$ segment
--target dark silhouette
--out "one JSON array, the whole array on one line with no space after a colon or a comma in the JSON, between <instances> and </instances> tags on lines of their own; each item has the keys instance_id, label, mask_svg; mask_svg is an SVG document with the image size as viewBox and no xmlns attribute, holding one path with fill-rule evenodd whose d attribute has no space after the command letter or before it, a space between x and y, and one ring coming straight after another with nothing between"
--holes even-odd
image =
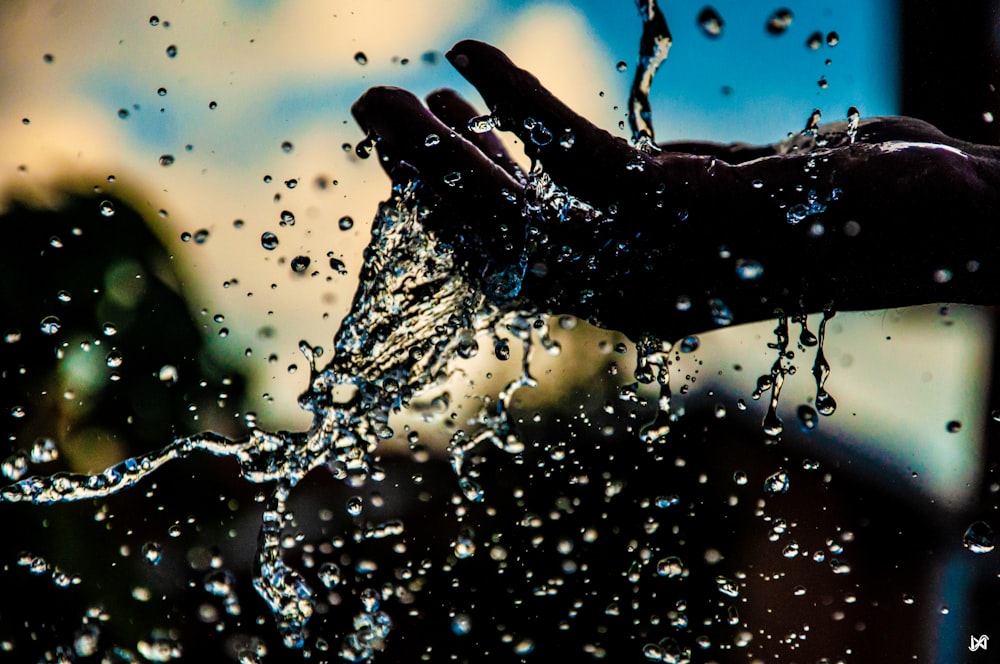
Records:
<instances>
[{"instance_id":1,"label":"dark silhouette","mask_svg":"<svg viewBox=\"0 0 1000 664\"><path fill-rule=\"evenodd\" d=\"M375 142L384 168L396 181L417 178L438 207L430 223L453 246L470 273L484 277L497 298L521 296L542 310L571 313L637 338L647 332L672 339L724 325L825 309L862 310L944 301L995 304L1000 291L993 236L1000 195L1000 149L951 138L920 119L888 117L807 127L800 134L770 146L727 145L699 142L671 143L649 153L613 136L573 112L493 46L463 40L446 57L482 94L498 127L514 132L555 183L599 211L596 215L565 204L523 213L534 201L532 188L491 133L476 134L467 127L476 110L448 89L430 95L427 107L407 91L385 87L370 88L354 105L354 116Z\"/></svg>"}]
</instances>

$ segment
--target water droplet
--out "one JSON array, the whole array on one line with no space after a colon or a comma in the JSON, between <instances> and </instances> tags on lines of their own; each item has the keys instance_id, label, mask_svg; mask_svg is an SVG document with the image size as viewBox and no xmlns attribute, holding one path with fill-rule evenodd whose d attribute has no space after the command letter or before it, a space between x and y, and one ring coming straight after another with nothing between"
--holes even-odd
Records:
<instances>
[{"instance_id":1,"label":"water droplet","mask_svg":"<svg viewBox=\"0 0 1000 664\"><path fill-rule=\"evenodd\" d=\"M347 512L351 517L356 517L361 515L363 508L363 499L359 496L352 496L347 500L346 507Z\"/></svg>"},{"instance_id":2,"label":"water droplet","mask_svg":"<svg viewBox=\"0 0 1000 664\"><path fill-rule=\"evenodd\" d=\"M838 32L832 31L826 35L826 42L829 47L834 47L838 45L840 40Z\"/></svg>"},{"instance_id":3,"label":"water droplet","mask_svg":"<svg viewBox=\"0 0 1000 664\"><path fill-rule=\"evenodd\" d=\"M553 135L551 131L540 122L535 122L530 130L529 137L534 144L538 146L545 146L551 143L553 139Z\"/></svg>"},{"instance_id":4,"label":"water droplet","mask_svg":"<svg viewBox=\"0 0 1000 664\"><path fill-rule=\"evenodd\" d=\"M617 71L622 72L626 71L628 67L627 63L623 60L620 60L616 63L616 67Z\"/></svg>"},{"instance_id":5,"label":"water droplet","mask_svg":"<svg viewBox=\"0 0 1000 664\"><path fill-rule=\"evenodd\" d=\"M439 134L431 133L426 136L424 143L425 147L431 147L435 146L439 144L441 140Z\"/></svg>"},{"instance_id":6,"label":"water droplet","mask_svg":"<svg viewBox=\"0 0 1000 664\"><path fill-rule=\"evenodd\" d=\"M67 303L72 300L72 296L70 292L66 290L60 290L57 294L57 298L60 302Z\"/></svg>"},{"instance_id":7,"label":"water droplet","mask_svg":"<svg viewBox=\"0 0 1000 664\"><path fill-rule=\"evenodd\" d=\"M207 240L209 236L209 231L206 229L200 229L193 234L193 239L196 244L204 244Z\"/></svg>"},{"instance_id":8,"label":"water droplet","mask_svg":"<svg viewBox=\"0 0 1000 664\"><path fill-rule=\"evenodd\" d=\"M709 300L709 305L713 321L716 325L723 326L727 326L733 323L733 317L731 312L727 305L720 299L713 298Z\"/></svg>"},{"instance_id":9,"label":"water droplet","mask_svg":"<svg viewBox=\"0 0 1000 664\"><path fill-rule=\"evenodd\" d=\"M776 36L785 33L790 26L793 20L793 13L788 8L782 8L773 12L767 20L765 27L768 33Z\"/></svg>"},{"instance_id":10,"label":"water droplet","mask_svg":"<svg viewBox=\"0 0 1000 664\"><path fill-rule=\"evenodd\" d=\"M102 333L106 336L110 337L116 335L118 330L116 324L109 322L105 322L102 327Z\"/></svg>"},{"instance_id":11,"label":"water droplet","mask_svg":"<svg viewBox=\"0 0 1000 664\"><path fill-rule=\"evenodd\" d=\"M113 350L107 354L106 359L106 365L110 368L119 368L123 363L123 357L121 353L117 350Z\"/></svg>"},{"instance_id":12,"label":"water droplet","mask_svg":"<svg viewBox=\"0 0 1000 664\"><path fill-rule=\"evenodd\" d=\"M175 159L172 155L164 154L159 157L159 164L164 167L168 167L174 163Z\"/></svg>"},{"instance_id":13,"label":"water droplet","mask_svg":"<svg viewBox=\"0 0 1000 664\"><path fill-rule=\"evenodd\" d=\"M170 58L174 58L177 54L177 45L169 45L166 49L166 55Z\"/></svg>"},{"instance_id":14,"label":"water droplet","mask_svg":"<svg viewBox=\"0 0 1000 664\"><path fill-rule=\"evenodd\" d=\"M61 326L60 320L57 316L51 315L43 318L40 323L40 329L43 334L50 335L54 335L59 331Z\"/></svg>"},{"instance_id":15,"label":"water droplet","mask_svg":"<svg viewBox=\"0 0 1000 664\"><path fill-rule=\"evenodd\" d=\"M951 281L953 277L952 271L944 268L936 270L933 274L933 279L936 283L941 284L947 283Z\"/></svg>"},{"instance_id":16,"label":"water droplet","mask_svg":"<svg viewBox=\"0 0 1000 664\"><path fill-rule=\"evenodd\" d=\"M308 256L298 255L293 258L290 263L290 266L293 272L300 274L305 272L308 268L312 260Z\"/></svg>"},{"instance_id":17,"label":"water droplet","mask_svg":"<svg viewBox=\"0 0 1000 664\"><path fill-rule=\"evenodd\" d=\"M700 11L697 17L697 21L703 32L708 38L717 38L721 36L724 25L724 21L715 9L711 6L707 6Z\"/></svg>"},{"instance_id":18,"label":"water droplet","mask_svg":"<svg viewBox=\"0 0 1000 664\"><path fill-rule=\"evenodd\" d=\"M746 472L741 470L734 471L733 479L736 484L740 486L746 485L748 482L748 476Z\"/></svg>"},{"instance_id":19,"label":"water droplet","mask_svg":"<svg viewBox=\"0 0 1000 664\"><path fill-rule=\"evenodd\" d=\"M991 526L983 521L976 521L969 526L965 532L963 538L963 546L972 552L978 554L988 553L993 551L995 547L995 534Z\"/></svg>"},{"instance_id":20,"label":"water droplet","mask_svg":"<svg viewBox=\"0 0 1000 664\"><path fill-rule=\"evenodd\" d=\"M155 566L159 564L162 558L162 551L161 546L158 542L152 541L144 543L141 550L143 559L149 564Z\"/></svg>"},{"instance_id":21,"label":"water droplet","mask_svg":"<svg viewBox=\"0 0 1000 664\"><path fill-rule=\"evenodd\" d=\"M451 187L457 186L460 182L462 177L461 173L457 171L453 171L444 175L442 179L444 183Z\"/></svg>"},{"instance_id":22,"label":"water droplet","mask_svg":"<svg viewBox=\"0 0 1000 664\"><path fill-rule=\"evenodd\" d=\"M716 579L717 589L723 594L729 597L736 598L739 594L739 587L736 581L727 578L723 576L717 576Z\"/></svg>"},{"instance_id":23,"label":"water droplet","mask_svg":"<svg viewBox=\"0 0 1000 664\"><path fill-rule=\"evenodd\" d=\"M159 25L160 21L159 17L155 15L149 17L149 25L155 27Z\"/></svg>"},{"instance_id":24,"label":"water droplet","mask_svg":"<svg viewBox=\"0 0 1000 664\"><path fill-rule=\"evenodd\" d=\"M648 660L656 662L662 662L664 659L665 653L662 647L657 644L649 643L643 647L642 653Z\"/></svg>"},{"instance_id":25,"label":"water droplet","mask_svg":"<svg viewBox=\"0 0 1000 664\"><path fill-rule=\"evenodd\" d=\"M523 639L515 645L514 653L521 656L530 654L534 649L535 645L532 639Z\"/></svg>"},{"instance_id":26,"label":"water droplet","mask_svg":"<svg viewBox=\"0 0 1000 664\"><path fill-rule=\"evenodd\" d=\"M274 250L278 246L279 242L278 238L274 233L270 232L264 232L261 236L261 244L264 249L269 250Z\"/></svg>"},{"instance_id":27,"label":"water droplet","mask_svg":"<svg viewBox=\"0 0 1000 664\"><path fill-rule=\"evenodd\" d=\"M293 144L289 141L283 141L281 144L281 148L283 152L287 154L292 152L294 148Z\"/></svg>"},{"instance_id":28,"label":"water droplet","mask_svg":"<svg viewBox=\"0 0 1000 664\"><path fill-rule=\"evenodd\" d=\"M698 336L694 335L689 335L682 340L680 344L680 351L683 353L691 353L698 349L700 345L700 340Z\"/></svg>"},{"instance_id":29,"label":"water droplet","mask_svg":"<svg viewBox=\"0 0 1000 664\"><path fill-rule=\"evenodd\" d=\"M471 623L471 618L466 614L460 614L455 615L451 623L451 628L453 633L458 636L463 636L467 634L471 631L472 624Z\"/></svg>"},{"instance_id":30,"label":"water droplet","mask_svg":"<svg viewBox=\"0 0 1000 664\"><path fill-rule=\"evenodd\" d=\"M364 52L359 51L354 54L354 60L357 64L362 65L366 65L368 62L368 58Z\"/></svg>"},{"instance_id":31,"label":"water droplet","mask_svg":"<svg viewBox=\"0 0 1000 664\"><path fill-rule=\"evenodd\" d=\"M340 584L342 579L340 567L336 564L331 562L326 562L321 565L318 571L318 576L320 580L326 588L331 589L335 588Z\"/></svg>"},{"instance_id":32,"label":"water droplet","mask_svg":"<svg viewBox=\"0 0 1000 664\"><path fill-rule=\"evenodd\" d=\"M120 108L117 113L118 117L121 119L126 119L128 118L130 114L128 110L124 108Z\"/></svg>"},{"instance_id":33,"label":"water droplet","mask_svg":"<svg viewBox=\"0 0 1000 664\"><path fill-rule=\"evenodd\" d=\"M354 224L354 220L349 216L344 216L339 219L338 224L338 228L342 231L346 231L351 229Z\"/></svg>"},{"instance_id":34,"label":"water droplet","mask_svg":"<svg viewBox=\"0 0 1000 664\"><path fill-rule=\"evenodd\" d=\"M494 116L487 114L471 118L466 125L471 132L479 134L486 133L492 130L496 127Z\"/></svg>"},{"instance_id":35,"label":"water droplet","mask_svg":"<svg viewBox=\"0 0 1000 664\"><path fill-rule=\"evenodd\" d=\"M498 340L495 344L494 349L496 358L504 362L510 358L510 348L508 342L505 340Z\"/></svg>"},{"instance_id":36,"label":"water droplet","mask_svg":"<svg viewBox=\"0 0 1000 664\"><path fill-rule=\"evenodd\" d=\"M476 544L474 540L474 533L472 529L467 527L460 530L456 538L456 542L453 550L457 558L462 559L466 559L471 557L475 554L476 548Z\"/></svg>"},{"instance_id":37,"label":"water droplet","mask_svg":"<svg viewBox=\"0 0 1000 664\"><path fill-rule=\"evenodd\" d=\"M814 430L818 424L818 414L813 408L804 404L798 407L797 412L797 416L801 427L803 431L808 432Z\"/></svg>"},{"instance_id":38,"label":"water droplet","mask_svg":"<svg viewBox=\"0 0 1000 664\"><path fill-rule=\"evenodd\" d=\"M209 102L209 109L211 110L215 110L218 106L217 102L213 100Z\"/></svg>"},{"instance_id":39,"label":"water droplet","mask_svg":"<svg viewBox=\"0 0 1000 664\"><path fill-rule=\"evenodd\" d=\"M658 561L656 566L657 574L662 577L671 578L676 578L682 575L684 571L683 563L679 557L673 556L669 556Z\"/></svg>"},{"instance_id":40,"label":"water droplet","mask_svg":"<svg viewBox=\"0 0 1000 664\"><path fill-rule=\"evenodd\" d=\"M806 47L812 50L818 50L822 46L823 40L823 36L822 32L815 31L807 38L806 43Z\"/></svg>"},{"instance_id":41,"label":"water droplet","mask_svg":"<svg viewBox=\"0 0 1000 664\"><path fill-rule=\"evenodd\" d=\"M561 135L559 141L559 145L564 149L568 149L572 148L575 143L575 135L571 132L567 131Z\"/></svg>"},{"instance_id":42,"label":"water droplet","mask_svg":"<svg viewBox=\"0 0 1000 664\"><path fill-rule=\"evenodd\" d=\"M775 473L767 477L764 484L764 489L766 493L773 495L787 492L789 485L789 478L787 473L783 468Z\"/></svg>"},{"instance_id":43,"label":"water droplet","mask_svg":"<svg viewBox=\"0 0 1000 664\"><path fill-rule=\"evenodd\" d=\"M744 281L753 281L758 279L764 274L764 267L759 261L752 259L738 259L735 263L735 268L738 278Z\"/></svg>"},{"instance_id":44,"label":"water droplet","mask_svg":"<svg viewBox=\"0 0 1000 664\"><path fill-rule=\"evenodd\" d=\"M175 366L167 364L161 367L158 373L159 380L165 383L170 383L172 384L177 382L179 377L179 372Z\"/></svg>"},{"instance_id":45,"label":"water droplet","mask_svg":"<svg viewBox=\"0 0 1000 664\"><path fill-rule=\"evenodd\" d=\"M329 266L341 275L347 274L345 263L341 260L332 256L329 260Z\"/></svg>"},{"instance_id":46,"label":"water droplet","mask_svg":"<svg viewBox=\"0 0 1000 664\"><path fill-rule=\"evenodd\" d=\"M157 95L162 97L167 95L168 90L164 87L161 87L157 89Z\"/></svg>"},{"instance_id":47,"label":"water droplet","mask_svg":"<svg viewBox=\"0 0 1000 664\"><path fill-rule=\"evenodd\" d=\"M957 433L961 431L962 427L962 423L957 420L951 420L946 425L946 430L950 433Z\"/></svg>"},{"instance_id":48,"label":"water droplet","mask_svg":"<svg viewBox=\"0 0 1000 664\"><path fill-rule=\"evenodd\" d=\"M294 226L295 222L295 217L293 213L287 210L281 211L280 217L279 226Z\"/></svg>"},{"instance_id":49,"label":"water droplet","mask_svg":"<svg viewBox=\"0 0 1000 664\"><path fill-rule=\"evenodd\" d=\"M53 439L46 437L39 437L34 442L30 451L30 460L34 463L49 463L59 458L59 451L56 443Z\"/></svg>"}]
</instances>

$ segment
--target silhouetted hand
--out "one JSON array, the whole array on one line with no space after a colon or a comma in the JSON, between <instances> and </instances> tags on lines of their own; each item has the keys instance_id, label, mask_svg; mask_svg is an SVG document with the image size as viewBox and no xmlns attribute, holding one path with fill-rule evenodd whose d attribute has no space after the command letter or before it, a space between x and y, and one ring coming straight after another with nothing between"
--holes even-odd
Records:
<instances>
[{"instance_id":1,"label":"silhouetted hand","mask_svg":"<svg viewBox=\"0 0 1000 664\"><path fill-rule=\"evenodd\" d=\"M545 195L546 178L527 177L506 152L493 132L476 133L468 125L479 113L451 90L436 91L423 103L407 91L383 86L370 89L352 107L358 123L373 137L384 169L397 181L416 179L436 207L429 224L454 250L468 272L481 278L496 299L523 298L540 309L577 315L636 338L646 331L669 339L725 325L825 309L858 310L947 301L992 304L1000 299L998 222L1000 218L1000 149L953 140L925 122L909 118L880 118L815 126L772 146L724 145L701 142L672 143L645 151L607 133L572 111L492 45L462 40L446 57L481 92L497 129L514 132L547 177L569 195Z\"/></svg>"}]
</instances>

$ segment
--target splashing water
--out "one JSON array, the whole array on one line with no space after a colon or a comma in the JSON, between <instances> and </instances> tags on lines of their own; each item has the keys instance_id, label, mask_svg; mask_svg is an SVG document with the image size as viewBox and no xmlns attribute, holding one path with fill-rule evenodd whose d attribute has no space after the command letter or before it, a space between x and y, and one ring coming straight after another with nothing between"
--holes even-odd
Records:
<instances>
[{"instance_id":1,"label":"splashing water","mask_svg":"<svg viewBox=\"0 0 1000 664\"><path fill-rule=\"evenodd\" d=\"M643 25L640 41L640 51L629 99L629 123L632 133L632 139L636 146L646 151L655 150L651 105L649 99L649 94L656 71L667 58L673 40L665 18L656 0L638 0L638 7Z\"/></svg>"},{"instance_id":2,"label":"splashing water","mask_svg":"<svg viewBox=\"0 0 1000 664\"><path fill-rule=\"evenodd\" d=\"M448 376L450 361L476 355L476 337L503 326L523 343L522 373L502 390L494 404L488 397L477 420L484 430L468 435L458 431L449 449L460 486L469 500L481 499L481 493L464 474L462 455L486 440L511 453L524 449L507 418L511 399L517 388L536 385L529 372L529 360L536 335L549 353L558 353L558 345L549 337L547 327L529 322L531 312L498 308L458 272L451 256L422 225L423 209L408 186L379 208L350 314L344 319L334 341L334 357L322 371L315 367L324 350L301 341L300 348L311 364L310 388L299 398L300 406L314 414L313 425L305 432L266 432L250 421L249 435L236 441L211 432L179 439L154 452L125 460L96 475L60 473L23 479L0 489L0 501L45 504L103 498L132 487L169 462L200 452L238 460L241 478L253 483L275 483L266 502L259 532L253 586L269 606L286 647L301 648L305 642L305 628L316 607L315 593L302 575L283 561L282 532L296 523L286 504L293 489L312 470L326 466L334 477L355 486L384 478L384 472L373 460L380 441L393 436L388 417L408 405L414 394ZM341 654L353 661L365 661L383 646L392 624L373 591L363 591L363 610L354 618L355 631L346 637ZM545 178L538 178L538 206L565 204L565 196Z\"/></svg>"}]
</instances>

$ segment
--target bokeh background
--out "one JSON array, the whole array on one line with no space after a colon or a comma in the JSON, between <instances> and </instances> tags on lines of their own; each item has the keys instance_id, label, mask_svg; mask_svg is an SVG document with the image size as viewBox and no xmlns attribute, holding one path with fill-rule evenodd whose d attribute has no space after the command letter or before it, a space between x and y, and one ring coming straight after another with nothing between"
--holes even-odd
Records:
<instances>
[{"instance_id":1,"label":"bokeh background","mask_svg":"<svg viewBox=\"0 0 1000 664\"><path fill-rule=\"evenodd\" d=\"M0 10L6 36L0 48L0 198L3 228L2 398L7 478L66 469L87 473L206 428L238 437L248 412L266 429L305 429L310 419L295 403L309 376L298 341L328 346L350 303L375 207L390 187L374 160L359 160L352 147L363 137L350 118L349 104L369 85L396 84L424 94L444 85L479 100L442 56L452 42L470 36L497 44L580 113L625 137L625 108L642 24L631 2L397 1L278 2L6 2ZM482 377L507 368L484 361L399 426L421 430L422 445L413 453L402 435L385 447L393 481L364 489L373 506L427 533L404 537L406 546L345 545L364 521L343 522L347 487L310 477L298 512L306 548L289 546L289 554L309 569L308 558L432 561L412 607L397 596L397 631L381 659L407 662L431 650L471 661L515 661L574 646L581 660L607 653L638 662L644 644L674 637L704 661L789 658L956 662L966 655L969 635L990 634L997 571L993 553L973 554L962 542L969 524L996 518L993 310L934 306L835 316L825 347L839 412L812 428L798 426L798 407L812 403L808 351L782 394L786 433L779 446L765 445L752 388L773 362L771 322L701 335L696 351L679 354L673 368L681 417L667 449L646 451L624 430L631 416L615 395L630 373L630 343L610 330L557 331L565 353L536 363L542 386L518 399L530 452L518 460L490 458L487 506L455 506L456 485L442 453L449 431L440 421L497 384ZM89 654L79 639L100 624L93 658L108 657L114 646L155 659L157 642L231 658L267 643L268 662L288 659L248 582L260 505L229 463L198 458L168 469L151 485L93 504L41 508L1 505L11 535L0 549L7 590L0 612L0 656L19 662ZM722 32L711 35L696 20L706 3L663 4L676 42L652 90L657 138L771 142L800 130L815 107L829 120L842 119L852 104L866 116L901 113L920 117L961 138L996 144L998 8L992 1L956 11L933 2L715 2ZM335 659L356 588L330 600L309 644L313 657ZM669 551L683 551L691 586L678 596L629 579L632 563L649 570ZM228 571L244 612L233 615L201 582ZM788 468L795 488L782 503L760 491L765 477ZM481 533L480 554L457 562L450 545L465 528ZM568 438L564 424L581 410L594 411L592 432ZM722 566L745 590L733 599L714 588ZM794 18L781 35L764 29L770 15L787 7ZM653 519L658 497L673 497L684 515ZM163 562L150 566L141 550L151 542L163 549ZM691 603L691 628L677 624L677 601ZM381 572L397 586L411 581L388 561ZM566 628L545 598L558 595L569 618ZM64 568L80 577L62 587L51 576ZM804 554L785 557L791 527ZM537 535L524 522L530 512L546 522ZM454 627L458 615L476 626L466 634ZM261 246L265 231L279 238L274 250ZM554 450L570 446L574 469ZM298 256L310 259L301 273L291 267Z\"/></svg>"}]
</instances>

